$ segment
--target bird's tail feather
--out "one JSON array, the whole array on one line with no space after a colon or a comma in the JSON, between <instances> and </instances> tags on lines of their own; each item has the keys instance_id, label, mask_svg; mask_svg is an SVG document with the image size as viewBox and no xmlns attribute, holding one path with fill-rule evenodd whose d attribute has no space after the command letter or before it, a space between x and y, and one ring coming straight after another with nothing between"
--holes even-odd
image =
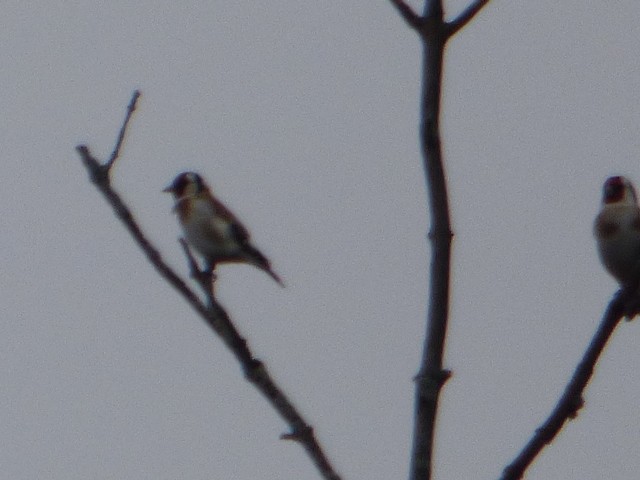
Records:
<instances>
[{"instance_id":1,"label":"bird's tail feather","mask_svg":"<svg viewBox=\"0 0 640 480\"><path fill-rule=\"evenodd\" d=\"M284 289L285 285L279 276L272 269L269 261L260 251L253 247L248 245L245 249L244 253L246 254L248 259L250 263L261 269L275 280Z\"/></svg>"}]
</instances>

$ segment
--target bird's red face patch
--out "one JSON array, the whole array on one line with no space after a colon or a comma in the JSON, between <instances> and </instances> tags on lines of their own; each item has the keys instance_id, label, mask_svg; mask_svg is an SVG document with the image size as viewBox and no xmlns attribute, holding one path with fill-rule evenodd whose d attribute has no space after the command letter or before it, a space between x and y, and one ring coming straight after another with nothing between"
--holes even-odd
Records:
<instances>
[{"instance_id":1,"label":"bird's red face patch","mask_svg":"<svg viewBox=\"0 0 640 480\"><path fill-rule=\"evenodd\" d=\"M184 172L177 176L169 187L166 188L162 191L172 193L176 198L180 198L187 194L193 194L201 192L204 188L202 178L197 174L193 172Z\"/></svg>"},{"instance_id":2,"label":"bird's red face patch","mask_svg":"<svg viewBox=\"0 0 640 480\"><path fill-rule=\"evenodd\" d=\"M618 176L614 176L607 179L604 185L603 190L603 203L607 204L620 202L624 198L625 194L625 182L623 177Z\"/></svg>"}]
</instances>

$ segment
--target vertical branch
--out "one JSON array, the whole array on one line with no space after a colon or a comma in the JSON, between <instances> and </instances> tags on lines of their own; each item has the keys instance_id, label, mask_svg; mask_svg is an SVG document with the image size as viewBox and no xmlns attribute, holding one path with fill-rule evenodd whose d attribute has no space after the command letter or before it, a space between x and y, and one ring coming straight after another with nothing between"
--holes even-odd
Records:
<instances>
[{"instance_id":1,"label":"vertical branch","mask_svg":"<svg viewBox=\"0 0 640 480\"><path fill-rule=\"evenodd\" d=\"M446 24L443 20L442 0L426 0L423 16L417 16L402 0L391 0L407 23L419 33L423 46L420 140L428 194L431 225L429 237L432 244L430 268L430 285L428 295L427 325L422 358L419 371L415 378L415 412L410 480L427 480L431 478L437 410L439 394L450 373L443 369L443 358L448 320L452 234L447 190L440 138L439 123L444 50L447 38Z\"/></svg>"},{"instance_id":2,"label":"vertical branch","mask_svg":"<svg viewBox=\"0 0 640 480\"><path fill-rule=\"evenodd\" d=\"M426 333L420 370L415 379L415 417L411 473L409 477L413 480L430 479L431 473L439 392L449 376L449 372L442 369L448 319L452 235L446 181L441 148L439 125L441 87L444 47L446 39L442 34L442 10L436 5L425 11L433 16L427 18L430 28L422 29L423 49L423 79L421 109L421 141L423 160L428 191L431 226L429 236L431 244L430 282Z\"/></svg>"},{"instance_id":3,"label":"vertical branch","mask_svg":"<svg viewBox=\"0 0 640 480\"><path fill-rule=\"evenodd\" d=\"M442 0L425 0L424 14L420 16L403 0L390 0L408 25L419 34L423 45L422 95L421 102L421 146L429 197L431 228L429 236L432 244L427 328L420 370L416 378L414 433L410 480L430 480L431 474L436 418L439 394L450 373L442 367L448 318L452 234L446 181L440 141L439 122L444 50L447 41L465 26L488 4L490 0L473 0L466 9L450 22L444 22ZM567 420L574 418L584 402L582 396L605 345L623 316L631 319L640 312L636 285L622 291L612 300L598 329L563 394L547 419L537 430L512 463L505 468L501 480L519 480L543 448L553 440Z\"/></svg>"},{"instance_id":4,"label":"vertical branch","mask_svg":"<svg viewBox=\"0 0 640 480\"><path fill-rule=\"evenodd\" d=\"M420 138L428 193L431 224L429 236L432 245L430 268L430 281L426 332L420 368L415 380L415 415L410 480L429 480L431 476L438 399L442 387L451 374L443 368L443 361L448 319L450 288L450 275L452 234L446 179L440 139L439 123L444 51L448 39L465 25L487 4L489 0L476 0L456 19L450 23L444 22L443 0L425 0L423 15L419 15L403 0L390 0L407 24L419 34L423 47Z\"/></svg>"}]
</instances>

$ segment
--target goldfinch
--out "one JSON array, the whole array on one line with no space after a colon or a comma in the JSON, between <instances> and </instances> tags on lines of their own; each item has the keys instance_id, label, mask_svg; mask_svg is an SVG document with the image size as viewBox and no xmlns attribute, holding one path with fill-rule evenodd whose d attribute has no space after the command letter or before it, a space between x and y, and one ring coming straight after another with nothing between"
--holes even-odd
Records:
<instances>
[{"instance_id":1,"label":"goldfinch","mask_svg":"<svg viewBox=\"0 0 640 480\"><path fill-rule=\"evenodd\" d=\"M187 241L204 259L212 270L219 263L248 263L261 269L269 275L279 284L284 287L283 283L277 274L272 270L269 260L257 249L250 242L250 236L247 230L240 222L231 211L215 198L201 176L193 172L183 172L176 177L170 185L162 191L172 193L175 199L174 211L176 212Z\"/></svg>"},{"instance_id":2,"label":"goldfinch","mask_svg":"<svg viewBox=\"0 0 640 480\"><path fill-rule=\"evenodd\" d=\"M628 287L636 288L640 280L640 212L634 187L628 179L622 176L613 176L606 180L603 187L602 207L594 222L594 234L597 241L598 251L601 261L610 274L616 279L623 288Z\"/></svg>"}]
</instances>

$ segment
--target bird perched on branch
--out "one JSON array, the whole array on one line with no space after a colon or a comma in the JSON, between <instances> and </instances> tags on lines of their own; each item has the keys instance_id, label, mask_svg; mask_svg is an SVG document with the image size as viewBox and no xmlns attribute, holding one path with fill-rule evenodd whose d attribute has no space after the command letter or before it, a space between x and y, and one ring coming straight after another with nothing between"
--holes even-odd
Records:
<instances>
[{"instance_id":1,"label":"bird perched on branch","mask_svg":"<svg viewBox=\"0 0 640 480\"><path fill-rule=\"evenodd\" d=\"M279 284L284 287L283 283L277 274L272 270L269 260L257 249L250 242L250 236L247 230L229 209L224 206L219 200L215 198L201 176L193 172L185 172L178 175L169 186L165 188L164 192L172 193L175 199L174 211L176 212L187 241L205 260L212 271L218 263L248 263L261 269L269 275Z\"/></svg>"},{"instance_id":2,"label":"bird perched on branch","mask_svg":"<svg viewBox=\"0 0 640 480\"><path fill-rule=\"evenodd\" d=\"M624 288L637 288L640 283L640 209L634 187L628 179L622 176L613 176L606 180L603 187L602 208L596 218L594 226L594 232L597 242L600 259L607 270L619 283Z\"/></svg>"}]
</instances>

